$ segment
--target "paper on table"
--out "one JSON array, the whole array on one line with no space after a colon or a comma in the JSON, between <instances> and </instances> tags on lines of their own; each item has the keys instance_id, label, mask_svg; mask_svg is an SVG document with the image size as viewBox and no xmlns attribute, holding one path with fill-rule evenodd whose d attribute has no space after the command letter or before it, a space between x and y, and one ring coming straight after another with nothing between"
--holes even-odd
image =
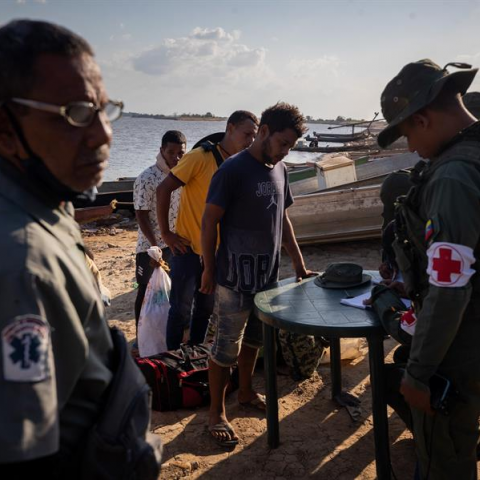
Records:
<instances>
[{"instance_id":1,"label":"paper on table","mask_svg":"<svg viewBox=\"0 0 480 480\"><path fill-rule=\"evenodd\" d=\"M351 298L346 298L341 300L340 303L344 305L362 309L372 308L363 304L363 301L370 298L371 294L372 293L368 292L361 295ZM411 305L411 301L408 299L403 299L402 297L402 301L407 309L409 309Z\"/></svg>"}]
</instances>

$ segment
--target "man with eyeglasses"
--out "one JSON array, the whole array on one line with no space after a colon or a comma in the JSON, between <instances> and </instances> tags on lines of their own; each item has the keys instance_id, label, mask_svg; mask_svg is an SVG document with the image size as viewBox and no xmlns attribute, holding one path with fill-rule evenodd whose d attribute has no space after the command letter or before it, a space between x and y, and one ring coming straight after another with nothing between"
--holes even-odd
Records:
<instances>
[{"instance_id":1,"label":"man with eyeglasses","mask_svg":"<svg viewBox=\"0 0 480 480\"><path fill-rule=\"evenodd\" d=\"M91 197L92 188L101 181L108 161L112 132L110 122L120 117L123 105L108 99L92 50L86 41L64 28L45 22L19 20L0 27L0 244L3 254L0 271L0 478L33 474L51 479L98 478L96 468L109 470L107 465L84 461L85 449L94 447L89 441L93 426L99 421L109 388L121 369L115 363L119 350L125 351L125 339L110 333L98 288L85 263L85 251L79 229L73 218L72 200ZM144 388L145 382L133 370L128 379ZM142 423L135 438L145 437L147 428Z\"/></svg>"}]
</instances>

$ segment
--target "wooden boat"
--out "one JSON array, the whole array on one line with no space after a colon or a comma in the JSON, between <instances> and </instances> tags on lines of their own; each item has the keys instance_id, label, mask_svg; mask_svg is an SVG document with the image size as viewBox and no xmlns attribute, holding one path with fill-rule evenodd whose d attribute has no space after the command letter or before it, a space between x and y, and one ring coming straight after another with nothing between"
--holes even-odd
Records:
<instances>
[{"instance_id":1,"label":"wooden boat","mask_svg":"<svg viewBox=\"0 0 480 480\"><path fill-rule=\"evenodd\" d=\"M332 146L328 145L324 146L296 146L291 150L300 152L323 153L335 153L353 151L363 150L367 150L371 149L372 151L377 150L378 152L379 148L375 143L370 144L363 142L359 143L355 143L336 146Z\"/></svg>"},{"instance_id":2,"label":"wooden boat","mask_svg":"<svg viewBox=\"0 0 480 480\"><path fill-rule=\"evenodd\" d=\"M90 205L93 207L108 206L114 199L117 203L117 209L125 209L133 211L133 185L136 177L123 177L125 178L120 178L114 181L107 181L98 187L98 192L95 201ZM80 205L76 205L74 201L74 207L81 207Z\"/></svg>"},{"instance_id":3,"label":"wooden boat","mask_svg":"<svg viewBox=\"0 0 480 480\"><path fill-rule=\"evenodd\" d=\"M106 217L112 214L116 207L117 202L114 200L107 205L94 206L75 209L75 219L79 224L89 223Z\"/></svg>"},{"instance_id":4,"label":"wooden boat","mask_svg":"<svg viewBox=\"0 0 480 480\"><path fill-rule=\"evenodd\" d=\"M312 142L312 141L328 143L342 143L353 142L363 140L370 136L370 132L368 130L364 130L359 132L346 134L325 133L321 133L313 132L313 136L307 136L305 140Z\"/></svg>"},{"instance_id":5,"label":"wooden boat","mask_svg":"<svg viewBox=\"0 0 480 480\"><path fill-rule=\"evenodd\" d=\"M373 185L364 187L350 188L299 196L295 197L295 201L288 211L299 244L314 244L374 238L379 238L381 234L382 219L381 215L383 207L380 197L380 185Z\"/></svg>"},{"instance_id":6,"label":"wooden boat","mask_svg":"<svg viewBox=\"0 0 480 480\"><path fill-rule=\"evenodd\" d=\"M312 188L318 187L315 177L291 185L295 201L288 211L294 228L297 239L300 244L311 244L335 242L374 238L380 238L383 220L381 216L383 206L380 197L381 184L387 175L396 170L413 167L420 158L415 154L403 154L380 159L357 166L356 171L358 181L312 193L300 194L301 187L305 188L309 181Z\"/></svg>"}]
</instances>

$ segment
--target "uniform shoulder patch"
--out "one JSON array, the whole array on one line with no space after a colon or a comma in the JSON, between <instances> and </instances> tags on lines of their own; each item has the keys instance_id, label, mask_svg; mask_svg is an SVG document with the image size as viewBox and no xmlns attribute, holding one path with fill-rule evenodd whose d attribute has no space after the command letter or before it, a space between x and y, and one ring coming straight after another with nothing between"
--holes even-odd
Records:
<instances>
[{"instance_id":1,"label":"uniform shoulder patch","mask_svg":"<svg viewBox=\"0 0 480 480\"><path fill-rule=\"evenodd\" d=\"M50 333L50 328L46 320L39 316L35 315L22 315L14 318L12 322L3 329L1 333L3 364L3 376L6 381L19 382L40 382L50 377L51 373L51 359L52 355Z\"/></svg>"},{"instance_id":2,"label":"uniform shoulder patch","mask_svg":"<svg viewBox=\"0 0 480 480\"><path fill-rule=\"evenodd\" d=\"M432 220L430 219L429 219L426 224L425 229L425 243L429 244L428 243L429 241L432 237L434 233L434 229Z\"/></svg>"},{"instance_id":3,"label":"uniform shoulder patch","mask_svg":"<svg viewBox=\"0 0 480 480\"><path fill-rule=\"evenodd\" d=\"M400 319L400 328L407 333L412 336L414 335L417 319L412 307L409 310L403 313Z\"/></svg>"},{"instance_id":4,"label":"uniform shoulder patch","mask_svg":"<svg viewBox=\"0 0 480 480\"><path fill-rule=\"evenodd\" d=\"M475 263L475 259L473 249L467 246L445 242L434 242L427 251L428 261L427 272L429 276L429 283L439 287L452 287L457 288L467 285L471 276L476 272L470 267Z\"/></svg>"}]
</instances>

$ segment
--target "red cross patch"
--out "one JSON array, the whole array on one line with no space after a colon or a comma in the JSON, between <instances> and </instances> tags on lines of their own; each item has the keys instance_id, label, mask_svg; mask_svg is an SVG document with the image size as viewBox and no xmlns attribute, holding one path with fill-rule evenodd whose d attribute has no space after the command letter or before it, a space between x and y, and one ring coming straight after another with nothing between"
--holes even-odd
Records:
<instances>
[{"instance_id":1,"label":"red cross patch","mask_svg":"<svg viewBox=\"0 0 480 480\"><path fill-rule=\"evenodd\" d=\"M409 310L402 314L401 318L400 319L400 328L406 332L410 335L414 335L415 329L417 319L412 307Z\"/></svg>"},{"instance_id":2,"label":"red cross patch","mask_svg":"<svg viewBox=\"0 0 480 480\"><path fill-rule=\"evenodd\" d=\"M427 251L429 261L427 272L430 276L430 283L437 286L456 287L465 286L474 272L470 267L475 261L472 248L461 245L444 242L435 242Z\"/></svg>"}]
</instances>

